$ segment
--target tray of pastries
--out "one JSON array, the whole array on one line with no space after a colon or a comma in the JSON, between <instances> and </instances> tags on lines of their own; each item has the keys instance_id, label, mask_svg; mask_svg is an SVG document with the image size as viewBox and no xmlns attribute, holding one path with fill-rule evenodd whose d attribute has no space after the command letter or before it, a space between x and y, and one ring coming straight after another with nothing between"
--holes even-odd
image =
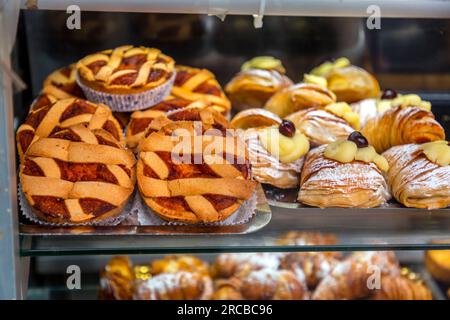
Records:
<instances>
[{"instance_id":1,"label":"tray of pastries","mask_svg":"<svg viewBox=\"0 0 450 320\"><path fill-rule=\"evenodd\" d=\"M223 253L212 259L206 260L190 255L167 256L161 259L154 260L147 264L133 265L129 257L113 257L100 274L100 298L110 300L233 300L351 300L359 299L382 300L420 300L443 299L443 295L426 270L415 265L401 265L394 252L390 251L378 252L350 252L344 255L338 252L247 253ZM339 240L332 234L291 231L281 236L276 242L281 245L331 244Z\"/></svg>"}]
</instances>

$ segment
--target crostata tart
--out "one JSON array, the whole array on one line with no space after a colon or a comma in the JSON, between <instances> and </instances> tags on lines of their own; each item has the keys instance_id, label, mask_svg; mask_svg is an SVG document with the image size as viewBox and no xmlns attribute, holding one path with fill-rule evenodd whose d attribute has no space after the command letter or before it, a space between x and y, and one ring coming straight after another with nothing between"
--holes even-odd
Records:
<instances>
[{"instance_id":1,"label":"crostata tart","mask_svg":"<svg viewBox=\"0 0 450 320\"><path fill-rule=\"evenodd\" d=\"M27 201L38 218L44 221L54 223L67 223L76 224L90 222L97 222L114 217L121 213L126 203L133 192L135 180L135 159L132 153L124 149L110 133L102 129L90 130L87 126L80 124L60 131L39 139L29 147L20 168L20 176L23 192Z\"/></svg>"},{"instance_id":2,"label":"crostata tart","mask_svg":"<svg viewBox=\"0 0 450 320\"><path fill-rule=\"evenodd\" d=\"M84 98L83 92L76 82L76 71L75 64L71 64L71 65L61 68L51 73L45 80L43 86L43 93L50 95L58 99L62 99L71 98L75 97Z\"/></svg>"}]
</instances>

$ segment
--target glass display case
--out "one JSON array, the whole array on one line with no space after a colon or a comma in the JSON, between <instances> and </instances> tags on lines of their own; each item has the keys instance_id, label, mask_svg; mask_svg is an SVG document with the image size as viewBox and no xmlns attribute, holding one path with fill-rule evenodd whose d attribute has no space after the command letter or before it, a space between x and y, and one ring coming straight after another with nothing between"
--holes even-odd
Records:
<instances>
[{"instance_id":1,"label":"glass display case","mask_svg":"<svg viewBox=\"0 0 450 320\"><path fill-rule=\"evenodd\" d=\"M396 251L401 264L420 274L432 290L434 299L446 299L445 285L434 280L423 264L423 253L428 250L450 250L450 207L434 207L430 209L407 207L395 200L368 208L350 207L314 207L298 200L299 188L282 189L265 184L258 184L250 200L252 214L239 223L198 224L168 223L145 220L135 206L139 193L136 188L124 211L124 219L117 223L81 224L42 222L30 207L29 188L19 188L20 163L26 167L16 147L15 135L22 123L32 126L29 113L30 105L35 106L49 74L58 69L70 65L95 52L126 45L156 48L174 60L175 64L210 70L223 89L236 76L245 62L256 56L272 56L280 60L292 83L306 82L311 70L325 62L343 57L373 75L382 90L392 88L401 95L415 94L432 105L432 113L442 131L440 141L450 134L450 3L434 0L413 0L407 7L401 0L381 1L302 1L286 0L220 1L216 0L190 1L172 0L156 1L61 1L47 0L25 1L0 1L0 84L1 129L0 138L0 268L9 271L0 273L0 298L98 298L100 272L111 256L130 255L135 264L141 264L165 255L196 255L211 263L221 253L248 253L341 252L345 257L354 251ZM279 241L290 231L333 234L339 241L325 242ZM66 267L77 264L83 271L83 290L69 290L66 285ZM224 89L234 104L226 115L230 121L239 111L229 94L230 90ZM116 112L113 116L126 125L131 112L121 114ZM32 189L38 194L54 188L43 184ZM401 124L397 122L388 129L396 134ZM46 101L45 107L56 103ZM370 98L378 99L381 92ZM55 125L51 134L58 133ZM164 64L161 59L154 63Z\"/></svg>"}]
</instances>

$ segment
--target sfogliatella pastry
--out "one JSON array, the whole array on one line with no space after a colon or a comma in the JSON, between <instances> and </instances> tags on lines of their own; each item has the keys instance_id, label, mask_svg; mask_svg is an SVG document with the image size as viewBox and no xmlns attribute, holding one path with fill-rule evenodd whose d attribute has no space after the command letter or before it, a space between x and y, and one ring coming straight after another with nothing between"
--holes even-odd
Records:
<instances>
[{"instance_id":1,"label":"sfogliatella pastry","mask_svg":"<svg viewBox=\"0 0 450 320\"><path fill-rule=\"evenodd\" d=\"M320 281L331 272L332 269L340 262L342 255L338 252L291 252L285 254L281 261L280 268L295 271L300 269L304 273L308 287L311 289L315 288ZM284 246L291 245L332 245L337 244L337 239L334 235L312 232L299 232L291 231L281 237L275 244Z\"/></svg>"},{"instance_id":2,"label":"sfogliatella pastry","mask_svg":"<svg viewBox=\"0 0 450 320\"><path fill-rule=\"evenodd\" d=\"M125 256L118 256L112 258L105 267L103 271L100 275L100 300L131 300L133 296L135 276L132 264L129 258Z\"/></svg>"},{"instance_id":3,"label":"sfogliatella pastry","mask_svg":"<svg viewBox=\"0 0 450 320\"><path fill-rule=\"evenodd\" d=\"M232 103L233 107L238 110L242 110L252 108L262 108L273 94L284 88L292 85L292 81L288 77L284 75L284 69L280 61L271 57L258 57L247 62L242 66L241 71L230 80L226 86L225 90Z\"/></svg>"},{"instance_id":4,"label":"sfogliatella pastry","mask_svg":"<svg viewBox=\"0 0 450 320\"><path fill-rule=\"evenodd\" d=\"M445 139L445 132L441 125L436 121L434 116L430 110L431 106L429 102L423 101L416 95L399 96L391 101L381 101L381 108L386 110L380 112L377 116L368 120L362 130L363 133L378 152L382 152L393 146L412 143L422 143Z\"/></svg>"},{"instance_id":5,"label":"sfogliatella pastry","mask_svg":"<svg viewBox=\"0 0 450 320\"><path fill-rule=\"evenodd\" d=\"M330 104L323 109L307 109L298 111L286 117L286 119L291 121L295 124L299 131L306 135L312 146L317 146L325 144L328 144L340 139L345 138L355 130L359 130L359 117L357 113L353 112L348 104L342 102Z\"/></svg>"},{"instance_id":6,"label":"sfogliatella pastry","mask_svg":"<svg viewBox=\"0 0 450 320\"><path fill-rule=\"evenodd\" d=\"M386 202L390 197L387 185L382 173L390 168L384 157L376 153L375 149L367 143L366 139L358 132L354 132L345 140L339 140L328 145L324 145L310 151L306 157L301 176L298 200L305 204L318 207L358 207L365 208L376 207Z\"/></svg>"},{"instance_id":7,"label":"sfogliatella pastry","mask_svg":"<svg viewBox=\"0 0 450 320\"><path fill-rule=\"evenodd\" d=\"M262 183L269 184L281 188L294 188L298 186L299 180L299 176L304 160L304 155L309 151L309 140L297 129L293 123L287 120L284 120L278 125L260 128L253 128L245 130L244 135L244 139L248 148L249 158L252 165L252 173L253 179Z\"/></svg>"},{"instance_id":8,"label":"sfogliatella pastry","mask_svg":"<svg viewBox=\"0 0 450 320\"><path fill-rule=\"evenodd\" d=\"M368 298L375 292L376 286L375 281L371 281L370 277L376 280L374 276L379 276L383 277L388 276L396 277L400 276L400 267L396 258L393 252L376 251L372 252L355 252L343 261L337 264L331 272L324 278L320 282L312 295L312 299L317 300L348 300ZM371 289L372 284L375 286Z\"/></svg>"},{"instance_id":9,"label":"sfogliatella pastry","mask_svg":"<svg viewBox=\"0 0 450 320\"><path fill-rule=\"evenodd\" d=\"M264 108L283 118L297 111L310 108L320 109L332 103L336 102L336 98L334 94L326 88L316 84L300 83L288 87L279 91L270 98Z\"/></svg>"},{"instance_id":10,"label":"sfogliatella pastry","mask_svg":"<svg viewBox=\"0 0 450 320\"><path fill-rule=\"evenodd\" d=\"M230 122L230 126L235 129L245 129L254 128L267 127L281 124L282 119L275 114L267 110L259 108L250 108L242 111L236 114Z\"/></svg>"},{"instance_id":11,"label":"sfogliatella pastry","mask_svg":"<svg viewBox=\"0 0 450 320\"><path fill-rule=\"evenodd\" d=\"M183 271L172 273L166 273L160 274L140 282L136 286L136 290L133 297L134 300L209 300L213 294L213 286L211 278L197 273L192 273Z\"/></svg>"},{"instance_id":12,"label":"sfogliatella pastry","mask_svg":"<svg viewBox=\"0 0 450 320\"><path fill-rule=\"evenodd\" d=\"M76 72L75 63L70 65L54 71L45 79L42 92L53 97L57 99L77 98L84 98L83 92L76 82Z\"/></svg>"},{"instance_id":13,"label":"sfogliatella pastry","mask_svg":"<svg viewBox=\"0 0 450 320\"><path fill-rule=\"evenodd\" d=\"M390 164L386 176L389 185L396 200L408 207L424 208L431 209L444 208L450 205L450 147L447 141L435 141L419 145L411 144L393 147L382 154Z\"/></svg>"},{"instance_id":14,"label":"sfogliatella pastry","mask_svg":"<svg viewBox=\"0 0 450 320\"><path fill-rule=\"evenodd\" d=\"M103 129L90 130L84 125L80 124L54 133L46 138L40 138L29 147L20 168L20 177L23 192L27 201L32 208L34 214L42 221L60 224L69 223L74 224L99 222L119 215L133 192L135 180L135 159L132 153L124 149L112 135Z\"/></svg>"},{"instance_id":15,"label":"sfogliatella pastry","mask_svg":"<svg viewBox=\"0 0 450 320\"><path fill-rule=\"evenodd\" d=\"M336 94L337 101L350 103L369 98L374 98L379 95L380 89L378 82L373 75L372 75L365 70L351 64L349 60L345 58L340 58L332 62L326 62L315 68L309 73L313 75L325 78L327 88Z\"/></svg>"},{"instance_id":16,"label":"sfogliatella pastry","mask_svg":"<svg viewBox=\"0 0 450 320\"><path fill-rule=\"evenodd\" d=\"M429 250L425 252L425 265L428 271L433 277L433 278L446 284L450 284L450 250Z\"/></svg>"},{"instance_id":17,"label":"sfogliatella pastry","mask_svg":"<svg viewBox=\"0 0 450 320\"><path fill-rule=\"evenodd\" d=\"M109 132L114 138L122 143L124 141L121 127L117 121L113 116L111 111L106 105L93 103L86 100L75 98L70 98L56 101L52 104L46 104L41 107L33 106L24 123L17 129L16 137L18 152L21 158L31 144L39 138L44 138L56 132L74 125L82 123L87 124L90 129L103 129Z\"/></svg>"},{"instance_id":18,"label":"sfogliatella pastry","mask_svg":"<svg viewBox=\"0 0 450 320\"><path fill-rule=\"evenodd\" d=\"M193 102L201 100L209 104L218 111L224 114L228 114L231 108L231 104L222 89L222 88L216 79L213 73L206 69L201 69L185 66L176 65L176 70L177 74L172 88L171 95L176 98L179 98Z\"/></svg>"},{"instance_id":19,"label":"sfogliatella pastry","mask_svg":"<svg viewBox=\"0 0 450 320\"><path fill-rule=\"evenodd\" d=\"M106 50L86 56L76 64L78 76L77 80L88 100L107 104L115 111L130 111L142 109L160 102L170 93L175 75L174 60L155 48L137 47L126 45L110 50Z\"/></svg>"},{"instance_id":20,"label":"sfogliatella pastry","mask_svg":"<svg viewBox=\"0 0 450 320\"><path fill-rule=\"evenodd\" d=\"M165 273L175 273L180 271L184 271L194 273L198 273L202 275L209 276L209 265L205 262L194 256L190 255L183 255L179 256L175 255L173 256L165 256L164 258L152 261L151 266L151 274L155 275Z\"/></svg>"},{"instance_id":21,"label":"sfogliatella pastry","mask_svg":"<svg viewBox=\"0 0 450 320\"><path fill-rule=\"evenodd\" d=\"M174 121L162 126L160 130L149 135L141 142L137 170L139 190L146 204L157 214L165 220L189 223L206 223L222 221L234 213L253 193L256 183L250 180L250 164L248 160L246 148L242 141L235 135L228 135L219 129L210 130L199 122L184 118L188 121ZM190 110L183 109L177 114L182 117L191 115ZM226 158L223 157L226 150Z\"/></svg>"}]
</instances>

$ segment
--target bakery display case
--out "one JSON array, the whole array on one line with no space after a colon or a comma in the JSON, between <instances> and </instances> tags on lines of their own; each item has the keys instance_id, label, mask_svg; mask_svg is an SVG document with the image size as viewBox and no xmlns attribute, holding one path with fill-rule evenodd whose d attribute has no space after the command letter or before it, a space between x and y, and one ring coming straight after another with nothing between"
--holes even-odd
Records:
<instances>
[{"instance_id":1,"label":"bakery display case","mask_svg":"<svg viewBox=\"0 0 450 320\"><path fill-rule=\"evenodd\" d=\"M450 247L450 107L450 4L440 1L413 0L407 8L399 1L376 1L370 6L364 1L177 1L35 1L6 1L0 3L0 43L1 169L0 267L11 272L0 274L0 298L158 298L301 299L445 299L449 270L447 251ZM336 266L356 265L355 270L333 281L368 280L358 274L368 264L389 270L382 276L389 291L366 292L364 288L322 288L320 284ZM153 282L185 282L185 276L205 289L161 294L152 289ZM69 291L64 281L68 265L79 265L86 275L81 291ZM248 266L245 271L218 276L221 261ZM258 289L260 277L273 279L272 289ZM326 271L309 269L323 259L330 263ZM279 294L286 282L296 283L287 296ZM253 266L260 257L270 265ZM410 293L396 297L396 287ZM338 291L349 295L332 295Z\"/></svg>"}]
</instances>

